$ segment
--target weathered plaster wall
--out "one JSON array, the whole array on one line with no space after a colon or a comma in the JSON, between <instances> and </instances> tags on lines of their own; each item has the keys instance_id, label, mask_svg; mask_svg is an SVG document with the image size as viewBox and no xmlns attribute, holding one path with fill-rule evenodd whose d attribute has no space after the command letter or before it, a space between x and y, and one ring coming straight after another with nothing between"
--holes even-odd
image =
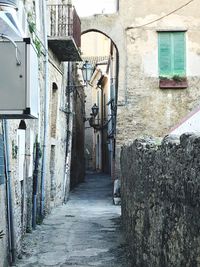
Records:
<instances>
[{"instance_id":1,"label":"weathered plaster wall","mask_svg":"<svg viewBox=\"0 0 200 267\"><path fill-rule=\"evenodd\" d=\"M8 144L10 149L9 154L11 175L11 191L13 207L14 234L15 243L15 247L17 255L19 255L21 250L21 242L22 238L26 231L30 231L32 227L31 225L32 223L32 170L31 172L33 161L33 148L38 127L37 120L32 120L32 123L27 120L26 125L27 129L25 130L26 142L25 148L24 172L23 180L20 182L19 171L19 160L21 156L19 153L19 148L17 132L18 128L19 128L20 120L10 120L7 122L8 126ZM30 129L34 135L32 141L28 133ZM15 154L14 147L18 148L17 149ZM9 238L6 235L5 239Z\"/></svg>"},{"instance_id":2,"label":"weathered plaster wall","mask_svg":"<svg viewBox=\"0 0 200 267\"><path fill-rule=\"evenodd\" d=\"M83 34L81 37L81 47L82 57L83 59L86 57L108 57L110 49L110 39L105 37L103 34L95 32L88 32L90 33Z\"/></svg>"},{"instance_id":3,"label":"weathered plaster wall","mask_svg":"<svg viewBox=\"0 0 200 267\"><path fill-rule=\"evenodd\" d=\"M144 27L132 29L126 31L127 45L127 51L128 57L126 70L128 79L127 80L126 94L127 100L125 106L118 109L118 144L123 143L125 139L133 139L139 136L151 135L162 136L169 131L170 128L175 125L189 112L198 104L200 96L198 87L199 81L199 53L200 33L196 31L200 21L197 15L198 13L197 4L193 3L184 9L157 22ZM186 43L187 65L186 69L189 85L187 89L177 90L169 89L165 90L159 89L158 78L158 47L157 30L161 29L166 30L180 29L187 30L186 35ZM164 1L162 4L162 14L161 7L157 2L148 3L148 10L146 3L140 3L140 8L137 8L137 0L129 6L132 13L133 19L123 16L126 6L122 0L121 12L124 19L125 27L139 26L156 19L172 10L170 1ZM174 7L179 7L183 2L175 0ZM193 18L190 17L189 14L193 14ZM125 118L123 113L127 113Z\"/></svg>"},{"instance_id":4,"label":"weathered plaster wall","mask_svg":"<svg viewBox=\"0 0 200 267\"><path fill-rule=\"evenodd\" d=\"M48 167L49 177L49 186L48 184L49 192L49 198L52 200L51 205L54 206L62 203L64 195L63 187L64 183L66 151L67 124L66 103L65 104L66 97L66 92L67 74L64 70L62 65L54 58L56 65L60 67L56 69L56 68L53 64L49 64L49 73L50 77L49 81L50 95L50 121L49 134L50 142L48 159L49 169ZM57 88L55 91L53 88L53 84L56 84ZM48 197L46 201L49 201Z\"/></svg>"},{"instance_id":5,"label":"weathered plaster wall","mask_svg":"<svg viewBox=\"0 0 200 267\"><path fill-rule=\"evenodd\" d=\"M24 179L20 183L19 176L18 162L20 156L18 152L14 156L13 151L13 145L18 147L17 132L20 122L20 120L12 120L8 122L9 126L8 135L9 133L9 139L10 153L9 153L11 168L11 179L13 203L15 244L16 254L20 256L21 250L21 241L26 231L32 231L32 213L33 175L33 164L34 164L32 151L36 141L36 137L40 144L42 150L43 136L43 113L44 115L43 107L44 95L43 72L40 72L40 86L41 90L40 113L40 120L25 120L26 126L26 144L25 153L26 153L24 165ZM62 203L64 198L64 192L63 188L64 184L66 145L66 114L61 107L62 107L61 102L65 96L64 85L65 81L63 79L64 73L60 72L51 64L49 64L49 89L50 93L49 110L48 145L47 150L47 161L45 179L45 214L49 212L52 207ZM56 134L55 138L51 138L51 120L52 84L54 82L56 82L58 86L58 95L56 109ZM40 189L41 181L41 171L39 171L38 179L39 179L37 200L38 206L38 213L39 215L41 191ZM51 145L55 146L55 157L52 162ZM4 221L2 220L2 226L5 230L6 220L5 212L1 214L4 215ZM2 191L1 198L5 197L6 192L1 185ZM54 174L54 184L52 189L52 171ZM33 137L31 140L29 131L32 131ZM5 243L8 237L6 235L3 241L0 241ZM40 170L41 168L41 158L40 160ZM29 163L31 157L32 157L32 161ZM53 170L51 165L53 161ZM3 206L1 210L5 210ZM6 258L5 253L3 258ZM32 171L30 174L30 167ZM52 192L53 190L53 198L52 196Z\"/></svg>"},{"instance_id":6,"label":"weathered plaster wall","mask_svg":"<svg viewBox=\"0 0 200 267\"><path fill-rule=\"evenodd\" d=\"M94 16L82 19L82 32L94 29L99 30L109 36L117 46L119 54L119 76L118 99L117 122L117 140L116 145L117 157L116 168L119 173L119 160L120 148L124 141L128 139L134 140L136 137L149 135L163 136L185 116L198 105L200 97L199 85L200 63L199 49L200 39L200 34L199 3L196 1L168 16L146 26L143 25L158 19L183 5L181 0L174 1L172 6L170 0L162 1L162 5L157 1L131 1L119 0L119 12L113 16L105 15ZM158 41L157 30L186 30L186 42L187 66L186 70L189 87L186 89L160 89L159 84L158 61Z\"/></svg>"},{"instance_id":7,"label":"weathered plaster wall","mask_svg":"<svg viewBox=\"0 0 200 267\"><path fill-rule=\"evenodd\" d=\"M133 266L175 267L190 266L200 266L199 255L200 239L199 230L200 226L199 215L199 207L200 203L199 198L200 179L199 174L200 163L199 159L200 147L200 136L192 134L184 134L179 138L176 136L168 136L164 138L161 145L159 140L150 138L142 139L138 139L131 143L123 147L121 157L122 181L122 214L125 231L130 246L130 250Z\"/></svg>"}]
</instances>

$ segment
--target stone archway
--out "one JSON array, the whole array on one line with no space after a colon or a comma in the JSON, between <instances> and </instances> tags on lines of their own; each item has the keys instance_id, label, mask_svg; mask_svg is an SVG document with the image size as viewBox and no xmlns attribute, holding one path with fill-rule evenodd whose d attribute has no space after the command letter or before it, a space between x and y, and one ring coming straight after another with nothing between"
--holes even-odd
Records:
<instances>
[{"instance_id":1,"label":"stone archway","mask_svg":"<svg viewBox=\"0 0 200 267\"><path fill-rule=\"evenodd\" d=\"M119 77L120 67L119 69L120 59L119 52L117 44L116 44L110 36L106 33L101 31L102 30L94 29L87 29L89 30L82 31L82 35L85 34L89 33L90 32L94 32L99 33L106 36L109 40L110 39L115 48L117 57L116 60L117 61L116 64L117 65L116 68L116 83L117 103L118 103L119 98L118 100L119 84Z\"/></svg>"},{"instance_id":2,"label":"stone archway","mask_svg":"<svg viewBox=\"0 0 200 267\"><path fill-rule=\"evenodd\" d=\"M124 88L126 88L126 75L125 71L126 67L126 48L125 39L126 41L124 30L121 24L120 25L118 14L113 14L115 15L95 15L91 17L86 17L81 19L81 24L82 34L84 34L92 31L101 33L108 37L112 41L115 46L115 47L118 52L118 105L122 105L124 104L126 100L126 96Z\"/></svg>"},{"instance_id":3,"label":"stone archway","mask_svg":"<svg viewBox=\"0 0 200 267\"><path fill-rule=\"evenodd\" d=\"M117 81L116 85L117 95L117 103L118 111L120 111L120 106L124 106L126 102L126 63L127 59L126 48L126 40L124 30L121 24L117 13L113 15L96 15L91 17L81 18L82 28L82 35L91 32L96 32L104 35L109 38L112 42L117 52ZM120 171L119 160L120 151L121 147L116 140L115 151L115 156L116 154L115 161L115 173L118 175ZM118 116L116 117L116 124L118 120Z\"/></svg>"}]
</instances>

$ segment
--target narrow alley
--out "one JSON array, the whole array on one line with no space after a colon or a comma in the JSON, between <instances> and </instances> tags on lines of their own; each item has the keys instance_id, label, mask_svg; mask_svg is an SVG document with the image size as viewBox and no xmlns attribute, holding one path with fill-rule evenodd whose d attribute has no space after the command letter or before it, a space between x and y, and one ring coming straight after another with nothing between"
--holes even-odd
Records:
<instances>
[{"instance_id":1,"label":"narrow alley","mask_svg":"<svg viewBox=\"0 0 200 267\"><path fill-rule=\"evenodd\" d=\"M16 267L33 267L56 266L64 267L67 266L87 267L91 266L110 267L114 266L116 267L129 266L125 263L126 258L124 254L124 244L121 233L120 220L120 206L114 206L112 202L112 182L109 176L102 174L89 174L84 182L70 194L69 200L66 204L54 209L50 215L46 217L42 225L37 226L37 230L31 234L27 234L24 241L21 255L22 259L17 262Z\"/></svg>"}]
</instances>

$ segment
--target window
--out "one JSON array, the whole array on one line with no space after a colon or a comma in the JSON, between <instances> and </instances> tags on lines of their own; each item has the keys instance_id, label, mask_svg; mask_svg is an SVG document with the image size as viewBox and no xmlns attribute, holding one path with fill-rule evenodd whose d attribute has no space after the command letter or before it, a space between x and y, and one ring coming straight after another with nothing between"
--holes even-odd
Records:
<instances>
[{"instance_id":1,"label":"window","mask_svg":"<svg viewBox=\"0 0 200 267\"><path fill-rule=\"evenodd\" d=\"M159 75L161 76L168 77L179 76L184 77L186 74L186 70L185 65L186 67L185 36L185 32L181 31L183 32L159 32L158 35L158 45L159 53L158 57L159 61Z\"/></svg>"},{"instance_id":2,"label":"window","mask_svg":"<svg viewBox=\"0 0 200 267\"><path fill-rule=\"evenodd\" d=\"M57 128L57 116L58 100L58 87L56 83L54 81L52 84L52 91L51 108L51 136L52 138L56 138Z\"/></svg>"}]
</instances>

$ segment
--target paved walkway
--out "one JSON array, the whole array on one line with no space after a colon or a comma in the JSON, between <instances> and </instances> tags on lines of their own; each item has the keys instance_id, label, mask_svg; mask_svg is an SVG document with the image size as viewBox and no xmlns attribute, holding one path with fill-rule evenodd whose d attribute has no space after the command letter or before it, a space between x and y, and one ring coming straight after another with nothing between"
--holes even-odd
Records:
<instances>
[{"instance_id":1,"label":"paved walkway","mask_svg":"<svg viewBox=\"0 0 200 267\"><path fill-rule=\"evenodd\" d=\"M15 265L18 267L38 267L53 266L66 267L64 266L83 267L97 266L100 267L127 267L125 260L126 258L123 252L123 242L120 230L120 207L112 205L112 184L109 176L101 174L91 174L86 177L86 182L83 183L70 194L70 198L67 204L54 209L50 215L45 219L42 225L38 226L36 231L27 235L24 241L22 259Z\"/></svg>"}]
</instances>

